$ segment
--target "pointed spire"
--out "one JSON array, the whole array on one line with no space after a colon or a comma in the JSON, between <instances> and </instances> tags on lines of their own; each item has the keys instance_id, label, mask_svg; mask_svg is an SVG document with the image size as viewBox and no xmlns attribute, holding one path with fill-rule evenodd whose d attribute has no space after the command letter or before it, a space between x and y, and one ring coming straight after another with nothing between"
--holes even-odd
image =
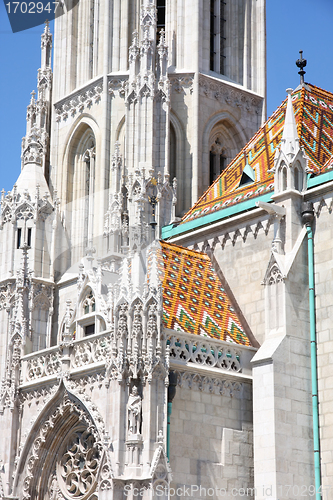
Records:
<instances>
[{"instance_id":1,"label":"pointed spire","mask_svg":"<svg viewBox=\"0 0 333 500\"><path fill-rule=\"evenodd\" d=\"M294 113L291 95L293 90L289 88L285 91L288 93L287 107L286 111L284 127L283 132L281 143L281 149L289 159L291 161L292 159L297 153L299 149L299 140L296 121Z\"/></svg>"}]
</instances>

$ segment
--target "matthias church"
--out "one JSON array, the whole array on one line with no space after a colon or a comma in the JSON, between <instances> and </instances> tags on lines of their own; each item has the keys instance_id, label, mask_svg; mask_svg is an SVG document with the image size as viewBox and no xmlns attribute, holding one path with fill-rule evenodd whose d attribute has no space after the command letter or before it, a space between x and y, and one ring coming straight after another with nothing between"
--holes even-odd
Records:
<instances>
[{"instance_id":1,"label":"matthias church","mask_svg":"<svg viewBox=\"0 0 333 500\"><path fill-rule=\"evenodd\" d=\"M333 475L333 325L333 278L333 94L303 80L306 61L299 56L300 86L287 90L286 98L272 116L266 119L266 49L265 0L81 0L56 18L53 36L47 22L41 37L41 65L37 73L37 92L31 94L19 168L19 152L13 153L13 167L17 164L18 178L10 193L2 192L0 221L0 498L6 500L101 500L195 498L277 499L331 498Z\"/></svg>"}]
</instances>

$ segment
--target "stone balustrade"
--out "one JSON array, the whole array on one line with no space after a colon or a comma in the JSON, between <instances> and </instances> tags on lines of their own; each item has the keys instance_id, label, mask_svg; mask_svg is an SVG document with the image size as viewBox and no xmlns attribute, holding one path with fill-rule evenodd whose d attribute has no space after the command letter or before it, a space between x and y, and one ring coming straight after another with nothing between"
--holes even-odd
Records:
<instances>
[{"instance_id":1,"label":"stone balustrade","mask_svg":"<svg viewBox=\"0 0 333 500\"><path fill-rule=\"evenodd\" d=\"M186 365L193 364L210 369L214 368L225 372L240 373L247 375L251 375L251 369L250 362L256 351L254 348L222 341L208 337L196 336L190 334L168 330L167 337L170 353L170 365Z\"/></svg>"},{"instance_id":2,"label":"stone balustrade","mask_svg":"<svg viewBox=\"0 0 333 500\"><path fill-rule=\"evenodd\" d=\"M253 348L220 341L215 339L196 336L171 330L166 330L166 337L170 355L170 364L174 366L195 366L218 371L233 373L240 373L244 375L251 375L250 360L257 350ZM111 343L110 332L109 331L72 341L69 346L69 371L76 371L80 368L98 363L102 364L111 357ZM24 385L46 377L56 378L63 370L63 346L59 345L23 356L22 361L21 383Z\"/></svg>"}]
</instances>

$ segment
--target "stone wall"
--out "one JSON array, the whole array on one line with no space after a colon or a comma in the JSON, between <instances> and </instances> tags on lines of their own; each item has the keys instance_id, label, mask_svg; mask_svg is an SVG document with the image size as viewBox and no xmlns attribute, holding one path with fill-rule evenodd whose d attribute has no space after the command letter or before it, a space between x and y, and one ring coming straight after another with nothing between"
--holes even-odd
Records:
<instances>
[{"instance_id":1,"label":"stone wall","mask_svg":"<svg viewBox=\"0 0 333 500\"><path fill-rule=\"evenodd\" d=\"M204 489L214 488L224 488L231 496L232 488L253 488L252 419L252 405L251 384L247 381L241 383L228 381L223 388L223 379L213 379L213 383L209 378L186 372L186 376L177 391L173 403L170 428L171 435L170 442L170 463L173 473L172 488L193 488L193 498L207 498L209 494L204 495ZM215 493L211 498L219 498ZM198 492L195 487L200 487Z\"/></svg>"}]
</instances>

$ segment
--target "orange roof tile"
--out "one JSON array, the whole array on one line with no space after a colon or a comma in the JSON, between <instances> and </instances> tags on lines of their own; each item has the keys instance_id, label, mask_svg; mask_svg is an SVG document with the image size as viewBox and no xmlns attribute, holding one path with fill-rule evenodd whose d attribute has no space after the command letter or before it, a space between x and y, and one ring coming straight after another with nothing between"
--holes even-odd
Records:
<instances>
[{"instance_id":1,"label":"orange roof tile","mask_svg":"<svg viewBox=\"0 0 333 500\"><path fill-rule=\"evenodd\" d=\"M229 206L272 191L274 187L274 174L269 171L273 166L275 152L281 141L284 123L287 98L270 118L265 123L248 143L183 218L182 223L186 222ZM293 91L292 98L300 143L309 159L308 166L317 175L333 168L333 94L310 84ZM255 173L255 182L239 186L246 160Z\"/></svg>"},{"instance_id":2,"label":"orange roof tile","mask_svg":"<svg viewBox=\"0 0 333 500\"><path fill-rule=\"evenodd\" d=\"M160 277L163 283L163 324L168 328L198 335L207 336L244 345L250 345L250 341L244 331L232 303L221 284L209 258L206 254L161 241L161 254L159 258L158 266Z\"/></svg>"}]
</instances>

